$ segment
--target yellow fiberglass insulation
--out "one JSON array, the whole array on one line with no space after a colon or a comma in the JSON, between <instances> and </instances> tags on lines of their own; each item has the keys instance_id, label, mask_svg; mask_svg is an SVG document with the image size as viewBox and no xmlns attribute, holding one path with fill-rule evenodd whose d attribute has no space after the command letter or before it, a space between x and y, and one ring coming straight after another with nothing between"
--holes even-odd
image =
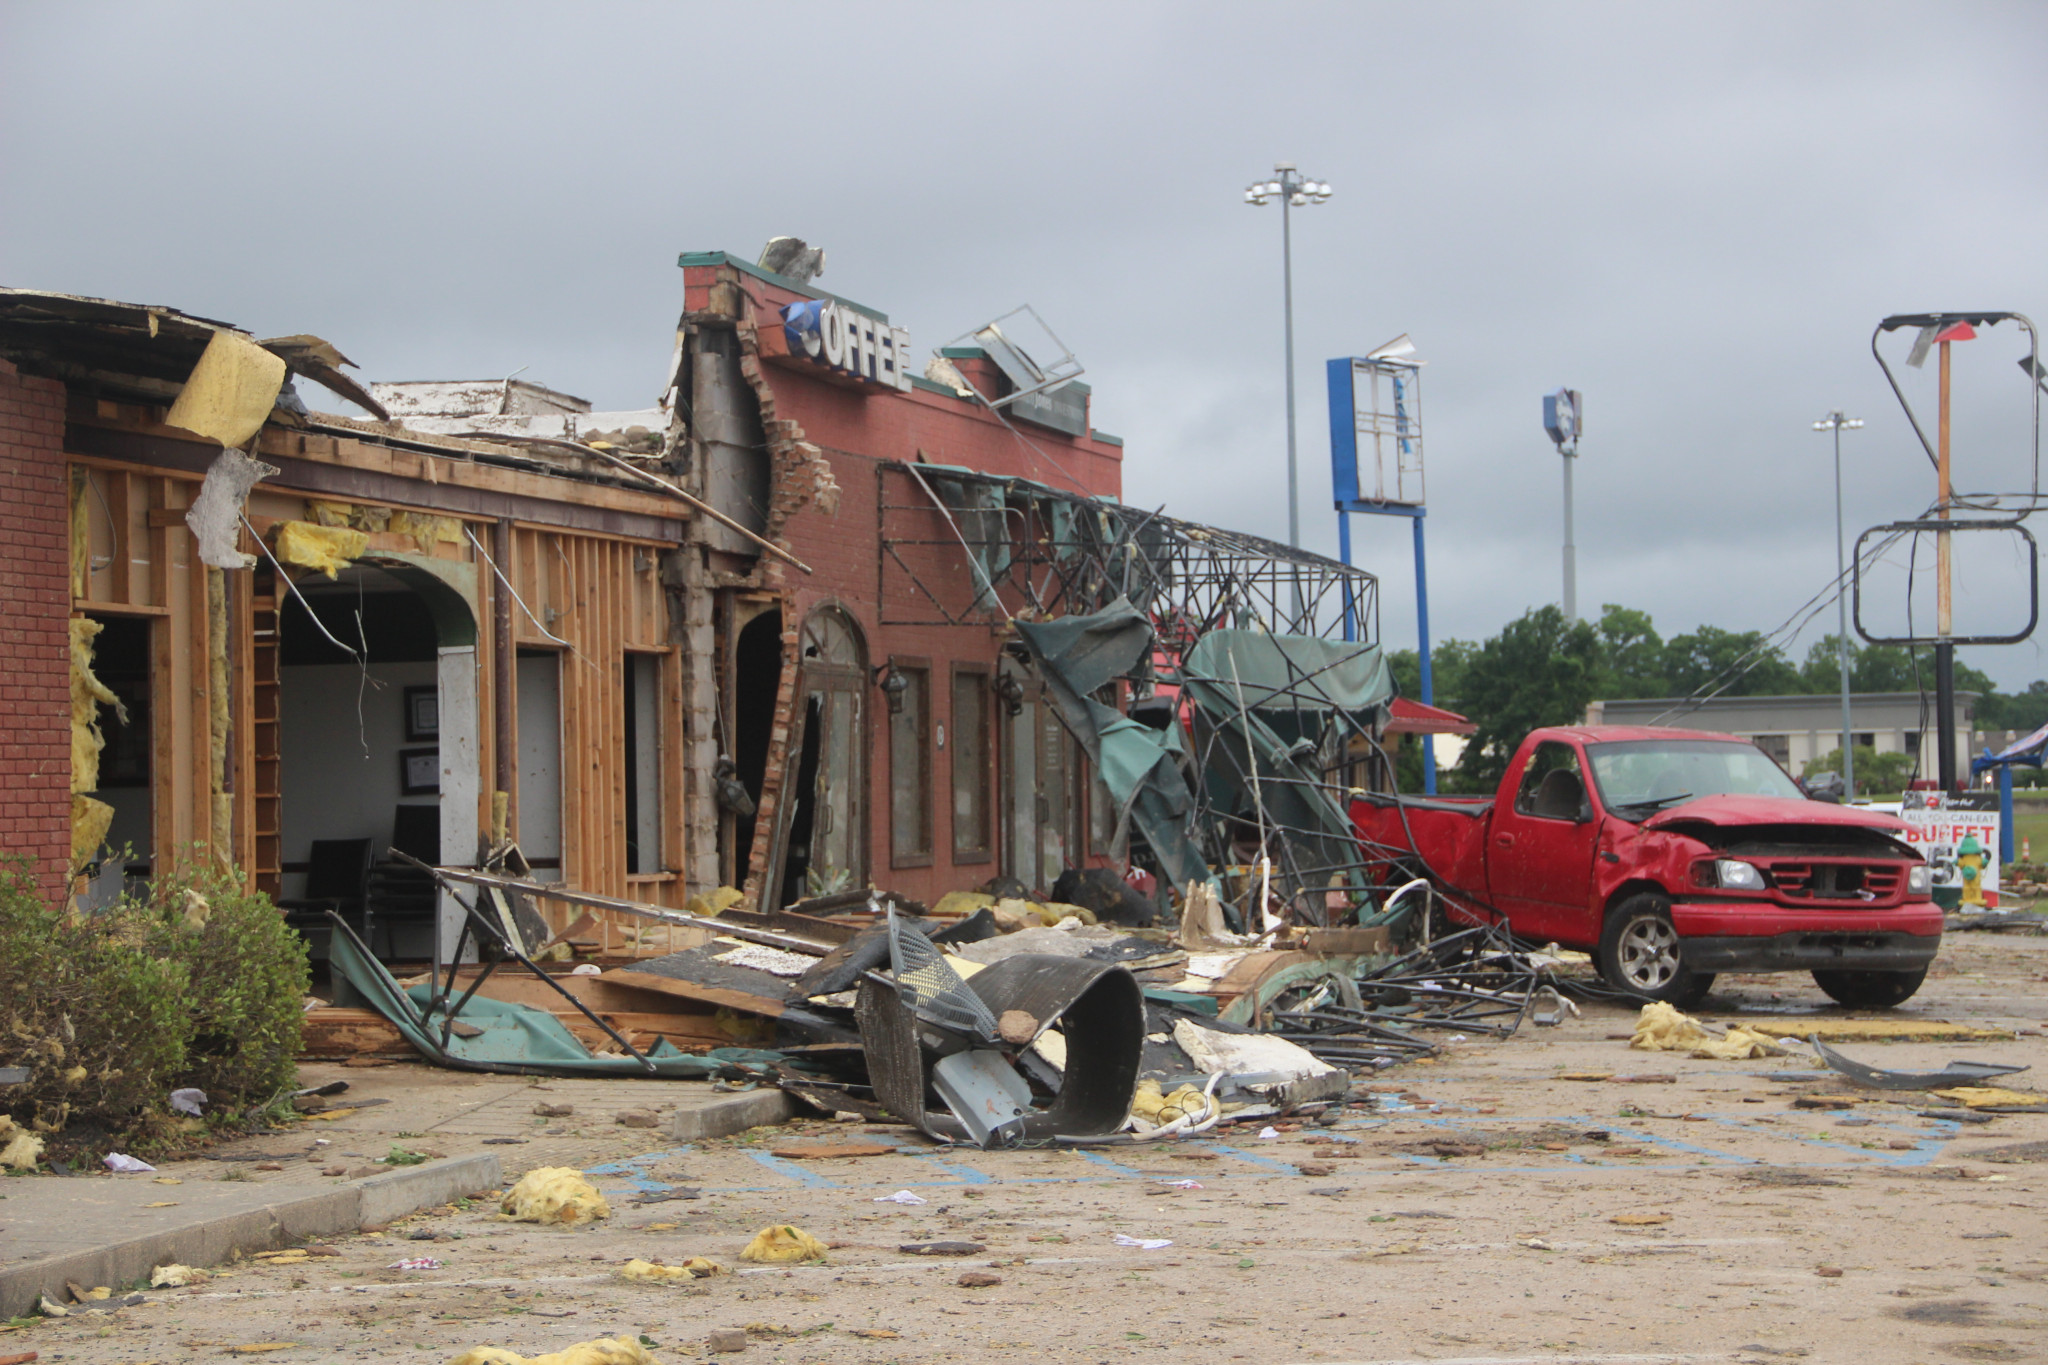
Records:
<instances>
[{"instance_id":1,"label":"yellow fiberglass insulation","mask_svg":"<svg viewBox=\"0 0 2048 1365\"><path fill-rule=\"evenodd\" d=\"M692 1257L680 1264L672 1265L635 1258L627 1262L619 1271L620 1277L631 1282L650 1284L672 1284L731 1273L725 1268L706 1257Z\"/></svg>"},{"instance_id":2,"label":"yellow fiberglass insulation","mask_svg":"<svg viewBox=\"0 0 2048 1365\"><path fill-rule=\"evenodd\" d=\"M317 525L304 521L285 521L277 524L274 533L274 548L279 560L285 563L318 570L334 580L339 570L368 550L368 538L364 532L344 526Z\"/></svg>"},{"instance_id":3,"label":"yellow fiberglass insulation","mask_svg":"<svg viewBox=\"0 0 2048 1365\"><path fill-rule=\"evenodd\" d=\"M98 852L105 840L115 812L112 806L88 796L75 794L71 798L71 865L74 871L83 868Z\"/></svg>"},{"instance_id":4,"label":"yellow fiberglass insulation","mask_svg":"<svg viewBox=\"0 0 2048 1365\"><path fill-rule=\"evenodd\" d=\"M94 639L104 629L101 622L78 616L69 620L70 691L72 731L71 740L71 792L88 793L98 789L99 758L104 745L98 717L99 704L112 705L124 723L127 715L116 694L99 681L93 671Z\"/></svg>"},{"instance_id":5,"label":"yellow fiberglass insulation","mask_svg":"<svg viewBox=\"0 0 2048 1365\"><path fill-rule=\"evenodd\" d=\"M2048 1096L2039 1093L2018 1091L1992 1086L1962 1086L1931 1092L1937 1096L1961 1104L1970 1109L2024 1107L2037 1106L2048 1102Z\"/></svg>"},{"instance_id":6,"label":"yellow fiberglass insulation","mask_svg":"<svg viewBox=\"0 0 2048 1365\"><path fill-rule=\"evenodd\" d=\"M621 1336L580 1343L544 1355L527 1357L502 1348L478 1347L455 1357L448 1365L654 1365L654 1358L639 1342L630 1337Z\"/></svg>"},{"instance_id":7,"label":"yellow fiberglass insulation","mask_svg":"<svg viewBox=\"0 0 2048 1365\"><path fill-rule=\"evenodd\" d=\"M1744 1060L1783 1054L1785 1050L1775 1039L1760 1030L1747 1026L1732 1027L1723 1039L1710 1035L1693 1019L1664 1001L1643 1005L1630 1045L1633 1049L1649 1051L1683 1051L1696 1058Z\"/></svg>"},{"instance_id":8,"label":"yellow fiberglass insulation","mask_svg":"<svg viewBox=\"0 0 2048 1365\"><path fill-rule=\"evenodd\" d=\"M28 1131L17 1128L10 1117L0 1113L0 1167L28 1171L35 1169L44 1147L44 1140Z\"/></svg>"},{"instance_id":9,"label":"yellow fiberglass insulation","mask_svg":"<svg viewBox=\"0 0 2048 1365\"><path fill-rule=\"evenodd\" d=\"M528 1171L503 1197L500 1210L511 1220L553 1225L574 1226L611 1216L609 1206L600 1192L576 1169L564 1167L543 1167Z\"/></svg>"},{"instance_id":10,"label":"yellow fiberglass insulation","mask_svg":"<svg viewBox=\"0 0 2048 1365\"><path fill-rule=\"evenodd\" d=\"M421 551L428 551L436 541L460 545L465 540L464 523L458 518L393 510L387 527L391 532L411 536L418 544Z\"/></svg>"},{"instance_id":11,"label":"yellow fiberglass insulation","mask_svg":"<svg viewBox=\"0 0 2048 1365\"><path fill-rule=\"evenodd\" d=\"M763 1228L741 1252L741 1259L752 1262L777 1263L822 1259L827 1251L825 1244L800 1228L784 1224Z\"/></svg>"}]
</instances>

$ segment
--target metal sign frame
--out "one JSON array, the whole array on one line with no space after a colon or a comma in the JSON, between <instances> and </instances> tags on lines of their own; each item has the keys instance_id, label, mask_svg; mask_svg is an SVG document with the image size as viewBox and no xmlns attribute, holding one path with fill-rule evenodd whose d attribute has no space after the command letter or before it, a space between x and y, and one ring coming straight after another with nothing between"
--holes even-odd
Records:
<instances>
[{"instance_id":1,"label":"metal sign frame","mask_svg":"<svg viewBox=\"0 0 2048 1365\"><path fill-rule=\"evenodd\" d=\"M2032 635L2038 622L2040 601L2038 543L2024 525L2010 520L1950 520L1928 519L1890 523L1866 529L1858 538L1853 565L1853 621L1858 634L1869 644L1909 646L1960 645L1996 645L2020 643ZM2025 628L2016 634L1980 636L1880 636L1871 634L1861 620L1863 569L1866 543L1871 537L1907 533L1978 532L2016 532L2026 539L2028 550L2030 613Z\"/></svg>"}]
</instances>

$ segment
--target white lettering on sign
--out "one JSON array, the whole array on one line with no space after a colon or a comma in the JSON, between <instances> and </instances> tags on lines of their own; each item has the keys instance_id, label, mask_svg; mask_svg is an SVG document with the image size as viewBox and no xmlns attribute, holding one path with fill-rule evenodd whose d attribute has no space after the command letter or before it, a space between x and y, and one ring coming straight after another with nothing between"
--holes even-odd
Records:
<instances>
[{"instance_id":1,"label":"white lettering on sign","mask_svg":"<svg viewBox=\"0 0 2048 1365\"><path fill-rule=\"evenodd\" d=\"M787 305L782 311L785 335L791 354L800 354L826 367L882 387L908 391L913 386L909 361L910 339L907 329L891 326L835 300L806 300Z\"/></svg>"}]
</instances>

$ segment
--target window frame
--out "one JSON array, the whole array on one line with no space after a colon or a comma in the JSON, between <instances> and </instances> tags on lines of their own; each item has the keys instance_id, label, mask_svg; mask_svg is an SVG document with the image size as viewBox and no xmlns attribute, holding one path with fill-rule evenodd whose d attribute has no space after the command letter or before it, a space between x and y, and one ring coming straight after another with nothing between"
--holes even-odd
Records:
<instances>
[{"instance_id":1,"label":"window frame","mask_svg":"<svg viewBox=\"0 0 2048 1365\"><path fill-rule=\"evenodd\" d=\"M933 744L932 667L928 656L888 655L888 667L899 672L909 683L904 696L918 690L921 702L915 722L907 720L907 713L886 709L889 762L889 794L890 864L891 869L934 866L936 841L932 794ZM900 726L915 723L916 771L914 792L917 799L918 847L906 850L900 846L897 802L899 773L898 736Z\"/></svg>"},{"instance_id":2,"label":"window frame","mask_svg":"<svg viewBox=\"0 0 2048 1365\"><path fill-rule=\"evenodd\" d=\"M999 835L995 781L995 748L998 738L994 715L994 695L991 683L992 670L984 664L960 664L951 664L948 709L950 723L948 753L949 794L956 804L963 789L972 790L962 777L977 777L983 841L977 845L963 845L955 805L948 806L949 838L954 866L984 865L995 861ZM973 679L969 684L975 697L980 751L979 774L963 774L960 765L959 737L962 730L959 702L962 679Z\"/></svg>"}]
</instances>

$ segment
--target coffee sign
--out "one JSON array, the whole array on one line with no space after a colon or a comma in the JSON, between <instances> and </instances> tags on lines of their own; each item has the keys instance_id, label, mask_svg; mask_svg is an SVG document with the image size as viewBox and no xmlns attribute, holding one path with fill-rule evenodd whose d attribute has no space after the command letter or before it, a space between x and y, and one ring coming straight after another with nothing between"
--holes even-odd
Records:
<instances>
[{"instance_id":1,"label":"coffee sign","mask_svg":"<svg viewBox=\"0 0 2048 1365\"><path fill-rule=\"evenodd\" d=\"M907 392L913 387L909 332L835 300L800 300L782 308L785 338L791 355L802 355L813 362L866 383Z\"/></svg>"}]
</instances>

